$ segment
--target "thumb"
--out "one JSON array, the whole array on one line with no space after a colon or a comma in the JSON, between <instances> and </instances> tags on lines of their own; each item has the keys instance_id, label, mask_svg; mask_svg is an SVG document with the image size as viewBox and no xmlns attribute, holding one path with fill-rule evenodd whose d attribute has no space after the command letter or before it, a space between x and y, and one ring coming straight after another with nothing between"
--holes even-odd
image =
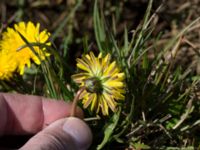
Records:
<instances>
[{"instance_id":1,"label":"thumb","mask_svg":"<svg viewBox=\"0 0 200 150\"><path fill-rule=\"evenodd\" d=\"M79 119L74 117L70 117L66 119L61 119L56 121L30 139L24 146L19 149L21 150L25 150L29 149L34 150L47 150L51 149L56 150L84 150L88 149L92 141L92 135L91 131L87 125L86 124L86 123Z\"/></svg>"}]
</instances>

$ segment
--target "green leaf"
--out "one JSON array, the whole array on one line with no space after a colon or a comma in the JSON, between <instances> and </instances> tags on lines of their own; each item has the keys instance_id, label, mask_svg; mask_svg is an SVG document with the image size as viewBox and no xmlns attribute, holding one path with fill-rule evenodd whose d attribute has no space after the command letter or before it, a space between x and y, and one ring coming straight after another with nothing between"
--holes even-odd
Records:
<instances>
[{"instance_id":1,"label":"green leaf","mask_svg":"<svg viewBox=\"0 0 200 150\"><path fill-rule=\"evenodd\" d=\"M116 127L118 123L120 117L121 109L120 107L119 109L112 117L110 121L110 123L109 121L106 125L106 127L104 131L104 138L102 142L100 142L102 143L98 145L97 150L101 150L110 140L114 130Z\"/></svg>"},{"instance_id":2,"label":"green leaf","mask_svg":"<svg viewBox=\"0 0 200 150\"><path fill-rule=\"evenodd\" d=\"M95 34L96 40L98 47L101 52L106 49L102 46L105 46L102 44L105 44L106 35L104 27L104 25L101 20L100 17L99 11L97 6L98 2L98 0L95 0L94 9L93 15L94 27Z\"/></svg>"}]
</instances>

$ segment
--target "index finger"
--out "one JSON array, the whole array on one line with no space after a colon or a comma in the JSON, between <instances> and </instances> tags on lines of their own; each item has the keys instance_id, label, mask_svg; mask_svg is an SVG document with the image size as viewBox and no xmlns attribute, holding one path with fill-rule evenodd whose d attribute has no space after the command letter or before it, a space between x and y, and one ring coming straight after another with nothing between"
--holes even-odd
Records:
<instances>
[{"instance_id":1,"label":"index finger","mask_svg":"<svg viewBox=\"0 0 200 150\"><path fill-rule=\"evenodd\" d=\"M36 133L41 130L46 126L56 120L66 117L70 116L71 107L72 107L71 103L67 103L63 101L59 100L55 100L38 96L27 95L15 94L4 93L0 93L0 115L1 113L0 122L0 135L11 134L16 134L20 135L25 134L31 134ZM76 116L83 118L83 113L79 107L76 112Z\"/></svg>"}]
</instances>

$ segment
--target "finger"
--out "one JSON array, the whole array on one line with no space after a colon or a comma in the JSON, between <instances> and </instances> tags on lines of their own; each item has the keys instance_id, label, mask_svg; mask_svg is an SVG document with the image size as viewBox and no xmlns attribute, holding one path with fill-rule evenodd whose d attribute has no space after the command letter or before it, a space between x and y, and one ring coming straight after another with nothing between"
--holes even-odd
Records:
<instances>
[{"instance_id":1,"label":"finger","mask_svg":"<svg viewBox=\"0 0 200 150\"><path fill-rule=\"evenodd\" d=\"M59 120L53 123L30 139L20 150L25 150L29 149L36 150L47 150L51 149L58 150L83 150L88 149L91 144L92 140L92 135L91 131L87 125L81 120L77 118L73 117L68 117L70 118Z\"/></svg>"},{"instance_id":2,"label":"finger","mask_svg":"<svg viewBox=\"0 0 200 150\"><path fill-rule=\"evenodd\" d=\"M0 93L0 112L1 116L0 120L0 135L7 134L29 134L36 133L48 125L56 120L69 116L70 116L71 106L71 104L65 102L60 100L54 100L37 96L24 95L18 94L14 94ZM79 117L83 117L83 114L80 108L78 108L76 114Z\"/></svg>"}]
</instances>

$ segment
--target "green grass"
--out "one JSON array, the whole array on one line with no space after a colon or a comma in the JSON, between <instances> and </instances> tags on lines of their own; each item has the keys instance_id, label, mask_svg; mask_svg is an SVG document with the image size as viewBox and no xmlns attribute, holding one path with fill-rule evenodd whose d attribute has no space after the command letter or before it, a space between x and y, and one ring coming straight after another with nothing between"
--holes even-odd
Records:
<instances>
[{"instance_id":1,"label":"green grass","mask_svg":"<svg viewBox=\"0 0 200 150\"><path fill-rule=\"evenodd\" d=\"M117 61L119 65L126 74L126 98L124 102L116 113L112 113L107 117L97 116L85 110L85 119L92 130L94 138L92 145L90 149L124 149L129 147L136 149L153 149L157 148L166 149L175 149L180 147L188 149L194 149L199 147L200 139L198 135L198 128L200 123L199 98L195 95L199 85L199 76L188 67L183 67L176 63L177 52L179 51L182 44L182 40L184 36L191 33L190 29L199 23L199 18L190 22L186 27L179 29L179 33L164 41L162 45L159 44L164 33L153 34L157 27L156 16L156 10L153 14L152 8L153 0L149 1L146 12L138 25L135 29L124 27L123 32L120 36L116 36L117 24L119 22L120 6L115 6L116 12L112 17L115 19L107 18L98 0L90 4L93 9L92 17L93 21L93 38L86 34L80 39L72 32L75 27L73 22L76 12L83 6L83 1L79 0L74 5L70 5L70 10L57 28L52 32L51 41L55 45L46 48L54 55L46 61L43 61L42 66L35 66L33 65L31 69L27 69L25 75L22 77L16 74L12 81L0 81L0 90L7 92L15 92L38 95L61 99L68 101L72 100L75 93L78 89L77 85L71 80L71 75L76 73L75 62L70 62L70 54L78 52L82 54L87 53L92 50L96 53L102 52L104 54L111 53L112 59ZM24 11L20 6L17 12L17 19L23 20ZM67 28L68 34L64 35L57 45L57 40L64 29ZM74 49L70 49L70 45L78 45L82 50L74 52ZM24 39L25 42L31 50L34 43L29 43ZM94 44L96 48L91 49L91 44ZM149 56L153 54L153 58Z\"/></svg>"}]
</instances>

